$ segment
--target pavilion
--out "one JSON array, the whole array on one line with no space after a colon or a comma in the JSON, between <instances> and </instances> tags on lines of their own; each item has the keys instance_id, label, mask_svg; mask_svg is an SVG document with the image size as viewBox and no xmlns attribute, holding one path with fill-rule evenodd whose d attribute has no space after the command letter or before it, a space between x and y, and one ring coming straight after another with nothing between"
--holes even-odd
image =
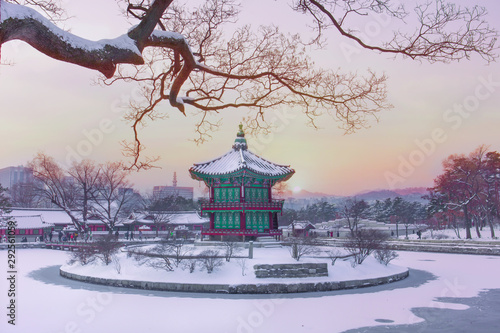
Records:
<instances>
[{"instance_id":1,"label":"pavilion","mask_svg":"<svg viewBox=\"0 0 500 333\"><path fill-rule=\"evenodd\" d=\"M288 166L272 163L249 151L242 124L238 133L231 150L225 154L208 162L195 164L189 170L192 178L204 182L209 189L210 200L200 206L203 214L208 214L210 219L210 228L202 230L202 235L215 236L240 236L244 241L246 237L272 236L278 238L283 233L278 227L278 215L282 210L284 200L272 200L272 187L279 182L288 180L294 174L294 170Z\"/></svg>"}]
</instances>

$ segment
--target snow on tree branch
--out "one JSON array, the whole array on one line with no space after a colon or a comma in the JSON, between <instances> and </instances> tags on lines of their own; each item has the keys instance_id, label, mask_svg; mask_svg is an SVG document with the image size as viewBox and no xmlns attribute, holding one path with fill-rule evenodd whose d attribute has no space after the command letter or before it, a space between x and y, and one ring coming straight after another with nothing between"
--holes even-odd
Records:
<instances>
[{"instance_id":1,"label":"snow on tree branch","mask_svg":"<svg viewBox=\"0 0 500 333\"><path fill-rule=\"evenodd\" d=\"M0 44L13 40L21 40L29 44L39 51L55 59L79 65L91 69L97 70L107 77L112 77L118 63L142 64L143 60L134 40L125 35L109 40L91 41L77 36L61 29L33 9L26 7L1 1Z\"/></svg>"}]
</instances>

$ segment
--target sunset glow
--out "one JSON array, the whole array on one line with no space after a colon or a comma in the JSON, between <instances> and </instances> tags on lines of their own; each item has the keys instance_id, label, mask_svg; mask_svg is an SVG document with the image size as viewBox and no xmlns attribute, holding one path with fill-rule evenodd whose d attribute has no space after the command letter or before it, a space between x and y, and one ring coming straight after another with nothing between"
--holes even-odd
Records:
<instances>
[{"instance_id":1,"label":"sunset glow","mask_svg":"<svg viewBox=\"0 0 500 333\"><path fill-rule=\"evenodd\" d=\"M347 57L342 50L339 37L332 34L328 49L315 56L318 62L364 73L368 68L388 76L388 98L395 108L379 113L379 119L370 120L371 127L346 136L326 110L316 121L317 129L307 125L308 119L300 110L282 108L266 112L266 120L276 125L269 135L247 135L248 144L252 151L266 159L290 166L296 171L288 186L296 193L302 190L340 195L351 195L364 190L429 186L441 170L441 161L451 154L470 152L482 144L490 145L490 150L499 150L498 129L500 122L500 67L499 62L488 64L474 55L471 60L447 64L421 62L398 58L358 49ZM95 72L48 58L24 43L13 41L2 45L2 62L15 64L11 66L0 66L0 106L3 116L0 128L3 144L1 148L2 163L1 168L26 164L39 150L54 157L64 165L79 157L92 159L99 162L123 159L120 141L133 139L130 124L122 120L127 111L127 104L140 94L135 86L121 83L107 87L92 84L98 76ZM177 172L179 186L199 186L190 178L188 171L193 162L206 160L224 153L230 149L242 118L248 116L246 110L229 109L218 114L223 124L207 143L198 146L193 142L195 125L199 119L191 115L192 110L186 109L187 117L165 103L158 108L169 117L151 122L141 132L141 142L145 145L144 156L161 157L155 169L134 173L131 178L135 186L142 191L151 190L154 185L171 185L173 172ZM76 17L64 22L76 34L96 40L120 35L130 27L121 17L108 14L117 10L115 2L93 2L68 2L69 14ZM486 7L489 12L488 20L496 29L500 28L500 3L483 0L474 3ZM259 20L276 19L274 13L263 13ZM294 26L283 18L285 28Z\"/></svg>"}]
</instances>

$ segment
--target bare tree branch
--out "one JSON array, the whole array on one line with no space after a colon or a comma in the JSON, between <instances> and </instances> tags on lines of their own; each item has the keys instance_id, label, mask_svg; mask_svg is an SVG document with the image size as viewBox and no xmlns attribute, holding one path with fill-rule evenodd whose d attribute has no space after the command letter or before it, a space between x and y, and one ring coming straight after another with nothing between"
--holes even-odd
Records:
<instances>
[{"instance_id":1,"label":"bare tree branch","mask_svg":"<svg viewBox=\"0 0 500 333\"><path fill-rule=\"evenodd\" d=\"M198 142L204 142L220 124L220 112L242 109L252 113L247 119L250 128L266 128L266 110L282 107L303 111L310 125L316 127L317 118L327 113L339 122L341 128L348 134L369 125L369 119L379 120L376 114L393 106L387 101L386 76L369 70L364 76L357 73L343 73L338 70L318 68L310 57L310 42L304 42L300 36L283 34L274 26L254 28L235 25L241 8L236 0L208 0L188 8L190 1L156 0L121 0L125 4L124 14L139 23L122 36L110 40L90 41L64 31L26 5L38 7L48 15L59 15L61 7L53 0L0 0L0 44L16 39L25 41L41 52L56 59L99 71L108 79L101 81L107 85L122 81L139 84L144 99L132 101L126 119L132 123L133 141L124 143L124 153L133 159L130 168L150 168L157 158L140 158L144 148L139 136L140 130L147 122L167 117L159 109L164 101L186 115L198 117L196 128ZM498 32L486 23L486 9L476 6L466 8L436 0L414 5L414 14L394 0L295 0L292 9L300 12L312 19L317 35L312 41L321 47L327 29L332 28L345 38L368 50L432 62L446 62L468 59L475 54L490 62L496 59ZM406 26L396 29L388 40L370 41L354 26L356 19L369 18L369 15L385 15Z\"/></svg>"}]
</instances>

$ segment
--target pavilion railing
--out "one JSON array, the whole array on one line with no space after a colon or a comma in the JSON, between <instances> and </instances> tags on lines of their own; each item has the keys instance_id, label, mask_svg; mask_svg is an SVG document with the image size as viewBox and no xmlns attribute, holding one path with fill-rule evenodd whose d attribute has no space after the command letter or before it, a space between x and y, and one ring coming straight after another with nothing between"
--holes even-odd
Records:
<instances>
[{"instance_id":1,"label":"pavilion railing","mask_svg":"<svg viewBox=\"0 0 500 333\"><path fill-rule=\"evenodd\" d=\"M246 229L202 229L202 235L238 235L243 236L241 235L250 236L282 236L282 229L266 229L263 231L254 230Z\"/></svg>"},{"instance_id":2,"label":"pavilion railing","mask_svg":"<svg viewBox=\"0 0 500 333\"><path fill-rule=\"evenodd\" d=\"M258 201L252 202L219 202L201 203L201 211L208 210L220 210L243 209L249 209L247 210L254 209L271 209L282 210L284 200L271 200L273 201L257 202Z\"/></svg>"}]
</instances>

